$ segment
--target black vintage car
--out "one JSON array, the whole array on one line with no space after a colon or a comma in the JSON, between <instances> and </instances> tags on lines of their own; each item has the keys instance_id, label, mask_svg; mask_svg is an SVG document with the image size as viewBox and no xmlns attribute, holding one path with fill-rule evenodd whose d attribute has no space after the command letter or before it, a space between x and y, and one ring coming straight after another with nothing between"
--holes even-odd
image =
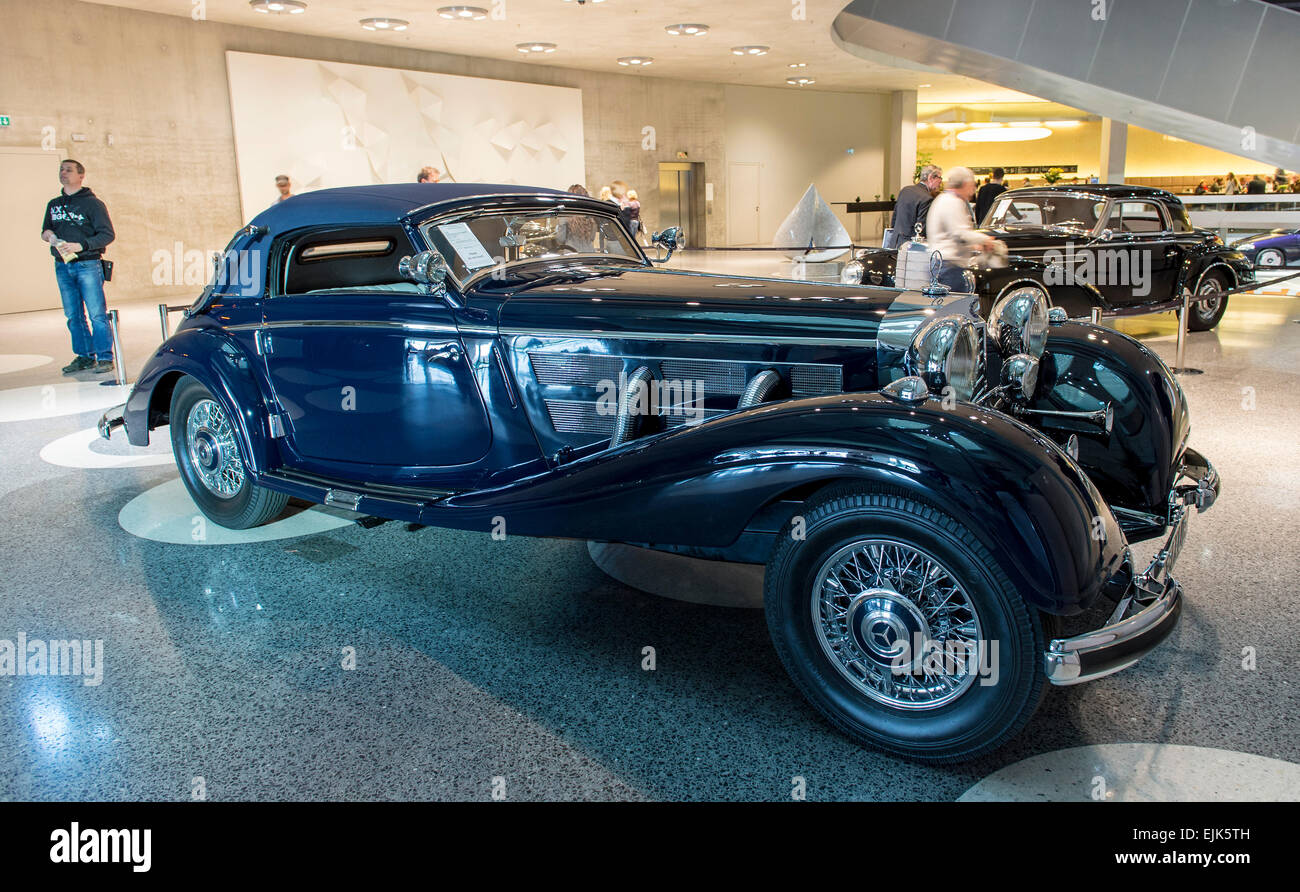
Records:
<instances>
[{"instance_id":1,"label":"black vintage car","mask_svg":"<svg viewBox=\"0 0 1300 892\"><path fill-rule=\"evenodd\" d=\"M1025 726L1048 684L1073 685L1129 667L1172 632L1180 615L1183 591L1171 575L1194 509L1207 509L1219 491L1217 473L1188 443L1190 424L1182 390L1161 360L1137 341L1051 312L1037 287L1012 289L984 316L970 295L666 271L645 255L608 203L552 190L443 183L328 190L300 195L267 210L233 238L216 277L145 366L126 403L99 423L105 437L121 426L136 446L167 426L180 475L199 509L215 522L240 529L273 520L291 496L425 526L629 543L708 559L766 563L765 608L775 649L799 689L838 728L858 741L921 759L960 760L995 748ZM1130 543L1164 537L1151 565L1136 567ZM1065 636L1060 623L1071 616L1089 622L1080 634ZM677 238L671 229L654 237L670 257Z\"/></svg>"},{"instance_id":2,"label":"black vintage car","mask_svg":"<svg viewBox=\"0 0 1300 892\"><path fill-rule=\"evenodd\" d=\"M1149 313L1181 307L1183 290L1189 289L1194 300L1188 322L1189 330L1207 330L1216 326L1226 310L1228 299L1221 293L1255 281L1252 260L1234 248L1225 247L1218 234L1193 227L1179 198L1164 190L1130 185L1072 185L1011 190L1001 194L982 222L982 230L1007 244L1009 259L1006 267L973 266L969 280L986 313L999 298L1017 288L1029 287L1042 291L1053 306L1060 306L1072 317L1088 317L1095 306L1105 315ZM863 282L891 285L895 282L897 251L869 250L857 253Z\"/></svg>"}]
</instances>

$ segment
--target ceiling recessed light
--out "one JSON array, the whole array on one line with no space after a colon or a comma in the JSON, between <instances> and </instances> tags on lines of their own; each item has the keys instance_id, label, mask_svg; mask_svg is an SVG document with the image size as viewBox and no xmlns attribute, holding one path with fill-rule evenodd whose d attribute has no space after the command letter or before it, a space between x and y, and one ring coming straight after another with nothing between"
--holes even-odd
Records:
<instances>
[{"instance_id":1,"label":"ceiling recessed light","mask_svg":"<svg viewBox=\"0 0 1300 892\"><path fill-rule=\"evenodd\" d=\"M802 87L816 83L815 79L804 76L799 77L793 77L785 79L787 84Z\"/></svg>"},{"instance_id":2,"label":"ceiling recessed light","mask_svg":"<svg viewBox=\"0 0 1300 892\"><path fill-rule=\"evenodd\" d=\"M621 57L617 59L618 64L622 66L644 67L649 65L654 61L653 57L643 56L630 56L626 57Z\"/></svg>"},{"instance_id":3,"label":"ceiling recessed light","mask_svg":"<svg viewBox=\"0 0 1300 892\"><path fill-rule=\"evenodd\" d=\"M709 26L702 24L695 24L686 23L682 24L674 24L665 27L665 31L671 35L678 36L702 36L707 34L709 30Z\"/></svg>"},{"instance_id":4,"label":"ceiling recessed light","mask_svg":"<svg viewBox=\"0 0 1300 892\"><path fill-rule=\"evenodd\" d=\"M438 8L437 12L440 17L451 20L467 20L478 21L486 19L488 15L488 10L478 7L458 5Z\"/></svg>"},{"instance_id":5,"label":"ceiling recessed light","mask_svg":"<svg viewBox=\"0 0 1300 892\"><path fill-rule=\"evenodd\" d=\"M540 42L533 42L516 44L516 49L521 53L527 54L542 53L551 53L557 50L557 45L552 43Z\"/></svg>"},{"instance_id":6,"label":"ceiling recessed light","mask_svg":"<svg viewBox=\"0 0 1300 892\"><path fill-rule=\"evenodd\" d=\"M360 20L360 24L364 29L372 31L402 31L406 30L410 23L408 21L400 19L379 17L380 18L368 18Z\"/></svg>"},{"instance_id":7,"label":"ceiling recessed light","mask_svg":"<svg viewBox=\"0 0 1300 892\"><path fill-rule=\"evenodd\" d=\"M759 56L764 55L770 50L770 46L756 45L733 46L730 50L732 54L743 56Z\"/></svg>"},{"instance_id":8,"label":"ceiling recessed light","mask_svg":"<svg viewBox=\"0 0 1300 892\"><path fill-rule=\"evenodd\" d=\"M922 84L919 84L917 89L922 88L928 88L932 87L932 84L926 83Z\"/></svg>"},{"instance_id":9,"label":"ceiling recessed light","mask_svg":"<svg viewBox=\"0 0 1300 892\"><path fill-rule=\"evenodd\" d=\"M307 8L306 4L297 0L250 0L250 6L254 11L266 14L303 14Z\"/></svg>"},{"instance_id":10,"label":"ceiling recessed light","mask_svg":"<svg viewBox=\"0 0 1300 892\"><path fill-rule=\"evenodd\" d=\"M795 63L789 63L788 67L794 69L801 69L806 67L807 63L805 62L799 62Z\"/></svg>"}]
</instances>

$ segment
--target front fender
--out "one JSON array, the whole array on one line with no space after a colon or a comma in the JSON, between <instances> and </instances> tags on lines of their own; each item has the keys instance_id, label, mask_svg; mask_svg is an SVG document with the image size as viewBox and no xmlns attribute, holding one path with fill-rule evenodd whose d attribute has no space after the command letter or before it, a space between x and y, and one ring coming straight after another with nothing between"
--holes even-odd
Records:
<instances>
[{"instance_id":1,"label":"front fender","mask_svg":"<svg viewBox=\"0 0 1300 892\"><path fill-rule=\"evenodd\" d=\"M264 421L268 414L253 372L254 358L245 353L230 335L218 326L197 324L179 330L165 341L146 363L127 401L123 416L129 442L137 446L148 445L150 431L167 423L171 392L180 376L188 375L200 381L221 404L232 424L242 457L255 474L272 466L273 452Z\"/></svg>"},{"instance_id":2,"label":"front fender","mask_svg":"<svg viewBox=\"0 0 1300 892\"><path fill-rule=\"evenodd\" d=\"M758 512L785 494L836 481L879 483L902 489L951 513L992 551L1028 603L1053 613L1072 614L1092 603L1107 580L1121 568L1128 544L1104 501L1083 472L1044 435L1000 413L966 403L946 412L936 400L907 405L875 393L847 394L769 404L628 444L501 487L456 495L426 506L421 521L433 525L535 535L720 548L735 542Z\"/></svg>"},{"instance_id":3,"label":"front fender","mask_svg":"<svg viewBox=\"0 0 1300 892\"><path fill-rule=\"evenodd\" d=\"M1144 344L1117 331L1084 323L1068 322L1051 326L1047 349L1042 361L1038 386L1030 408L1060 411L1093 412L1109 404L1114 412L1112 432L1108 435L1093 425L1043 415L1042 427L1080 435L1078 460L1109 503L1162 517L1168 512L1168 496L1191 428L1183 389L1163 361Z\"/></svg>"}]
</instances>

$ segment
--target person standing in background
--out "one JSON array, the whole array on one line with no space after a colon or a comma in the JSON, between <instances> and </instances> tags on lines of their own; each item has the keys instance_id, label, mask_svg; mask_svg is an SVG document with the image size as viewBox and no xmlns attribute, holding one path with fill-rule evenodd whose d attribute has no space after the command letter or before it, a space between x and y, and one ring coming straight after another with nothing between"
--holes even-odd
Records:
<instances>
[{"instance_id":1,"label":"person standing in background","mask_svg":"<svg viewBox=\"0 0 1300 892\"><path fill-rule=\"evenodd\" d=\"M629 189L626 195L627 202L626 207L631 224L631 229L635 240L644 245L648 244L645 239L640 215L641 209L638 194L635 189Z\"/></svg>"},{"instance_id":2,"label":"person standing in background","mask_svg":"<svg viewBox=\"0 0 1300 892\"><path fill-rule=\"evenodd\" d=\"M963 272L978 253L995 250L996 239L975 229L971 215L970 202L975 194L975 178L970 168L956 167L948 171L945 191L931 202L927 215L928 248L939 253L942 263L937 280L955 292L966 292L968 288Z\"/></svg>"},{"instance_id":3,"label":"person standing in background","mask_svg":"<svg viewBox=\"0 0 1300 892\"><path fill-rule=\"evenodd\" d=\"M975 199L975 221L977 225L983 220L998 196L1008 189L1003 183L1005 173L1003 168L995 167L992 172L992 176L990 182L980 188Z\"/></svg>"},{"instance_id":4,"label":"person standing in background","mask_svg":"<svg viewBox=\"0 0 1300 892\"><path fill-rule=\"evenodd\" d=\"M417 176L417 183L438 183L442 175L440 170L435 167L429 166L424 166L419 172Z\"/></svg>"},{"instance_id":5,"label":"person standing in background","mask_svg":"<svg viewBox=\"0 0 1300 892\"><path fill-rule=\"evenodd\" d=\"M280 194L277 203L285 201L292 196L290 180L288 176L282 174L275 177L275 184Z\"/></svg>"},{"instance_id":6,"label":"person standing in background","mask_svg":"<svg viewBox=\"0 0 1300 892\"><path fill-rule=\"evenodd\" d=\"M921 226L920 235L925 238L927 213L931 204L943 183L941 167L929 163L922 168L917 182L900 190L890 226L892 233L887 234L885 249L896 249L902 242L915 237L917 223Z\"/></svg>"},{"instance_id":7,"label":"person standing in background","mask_svg":"<svg viewBox=\"0 0 1300 892\"><path fill-rule=\"evenodd\" d=\"M1240 186L1233 172L1229 172L1225 181L1224 194L1229 195L1237 194L1240 190Z\"/></svg>"},{"instance_id":8,"label":"person standing in background","mask_svg":"<svg viewBox=\"0 0 1300 892\"><path fill-rule=\"evenodd\" d=\"M55 263L56 278L75 356L72 362L61 370L66 375L87 369L100 373L113 371L111 334L108 323L102 258L104 250L116 237L105 205L89 188L83 186L85 168L79 161L65 160L60 164L59 177L62 188L61 193L47 204L42 226L42 239L49 244Z\"/></svg>"}]
</instances>

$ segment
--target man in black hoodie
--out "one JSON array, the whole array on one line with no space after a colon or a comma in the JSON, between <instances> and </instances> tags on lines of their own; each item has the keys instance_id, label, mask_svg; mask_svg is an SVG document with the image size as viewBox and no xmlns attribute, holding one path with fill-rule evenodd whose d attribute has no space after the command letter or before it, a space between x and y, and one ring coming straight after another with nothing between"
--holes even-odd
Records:
<instances>
[{"instance_id":1,"label":"man in black hoodie","mask_svg":"<svg viewBox=\"0 0 1300 892\"><path fill-rule=\"evenodd\" d=\"M64 160L60 166L61 193L47 204L42 230L42 239L51 245L50 250L55 260L56 276L75 355L73 362L62 369L64 375L91 368L97 373L113 370L111 339L103 283L102 257L105 247L114 240L115 234L105 205L89 188L82 186L85 170L82 164L74 160Z\"/></svg>"}]
</instances>

